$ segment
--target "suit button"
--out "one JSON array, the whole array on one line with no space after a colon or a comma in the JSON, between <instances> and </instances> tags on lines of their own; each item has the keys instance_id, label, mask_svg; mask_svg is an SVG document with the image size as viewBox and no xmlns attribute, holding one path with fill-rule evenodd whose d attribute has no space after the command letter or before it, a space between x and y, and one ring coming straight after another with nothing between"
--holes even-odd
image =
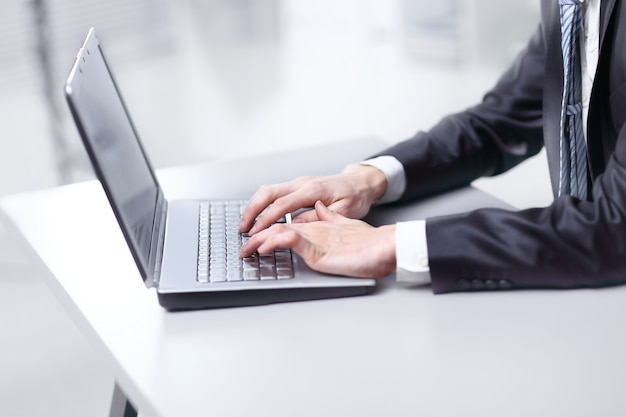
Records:
<instances>
[{"instance_id":1,"label":"suit button","mask_svg":"<svg viewBox=\"0 0 626 417\"><path fill-rule=\"evenodd\" d=\"M469 290L471 287L470 281L466 279L459 279L458 282L459 288L462 290Z\"/></svg>"},{"instance_id":2,"label":"suit button","mask_svg":"<svg viewBox=\"0 0 626 417\"><path fill-rule=\"evenodd\" d=\"M512 288L512 285L510 281L508 280L499 280L498 283L498 288L501 289L508 289Z\"/></svg>"},{"instance_id":3,"label":"suit button","mask_svg":"<svg viewBox=\"0 0 626 417\"><path fill-rule=\"evenodd\" d=\"M471 283L472 289L478 290L482 290L484 288L484 284L483 280L478 279L474 279Z\"/></svg>"},{"instance_id":4,"label":"suit button","mask_svg":"<svg viewBox=\"0 0 626 417\"><path fill-rule=\"evenodd\" d=\"M497 288L498 286L498 284L493 280L486 280L485 283L485 288L489 290L493 290Z\"/></svg>"}]
</instances>

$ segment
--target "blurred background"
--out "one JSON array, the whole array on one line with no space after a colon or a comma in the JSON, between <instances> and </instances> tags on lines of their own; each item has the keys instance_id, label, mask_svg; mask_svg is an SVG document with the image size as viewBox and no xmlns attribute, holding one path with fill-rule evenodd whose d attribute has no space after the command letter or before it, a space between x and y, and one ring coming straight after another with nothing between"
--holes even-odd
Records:
<instances>
[{"instance_id":1,"label":"blurred background","mask_svg":"<svg viewBox=\"0 0 626 417\"><path fill-rule=\"evenodd\" d=\"M478 101L524 45L539 21L539 1L455 0L14 0L0 4L0 196L90 179L93 175L62 95L65 78L90 26L95 26L146 150L156 168L202 161L252 156L360 137L376 137L392 144L431 126L449 112L458 111ZM75 327L0 222L0 416L107 415L114 377ZM549 203L551 195L544 153L500 178L478 180L474 185L521 208Z\"/></svg>"}]
</instances>

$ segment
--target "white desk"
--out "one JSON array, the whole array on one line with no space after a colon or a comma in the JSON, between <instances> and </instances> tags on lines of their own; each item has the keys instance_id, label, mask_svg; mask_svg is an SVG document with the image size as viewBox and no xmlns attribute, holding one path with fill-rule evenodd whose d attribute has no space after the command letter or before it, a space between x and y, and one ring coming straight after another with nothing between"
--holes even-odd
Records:
<instances>
[{"instance_id":1,"label":"white desk","mask_svg":"<svg viewBox=\"0 0 626 417\"><path fill-rule=\"evenodd\" d=\"M110 363L119 386L144 417L247 416L297 417L438 416L626 416L626 329L626 286L596 290L463 293L433 296L429 288L401 288L390 278L383 280L376 294L360 297L243 308L169 313L159 307L154 291L145 289L99 184L92 182L4 198L0 206L39 260L48 283L79 326ZM350 160L369 154L384 145L376 141L361 141L292 153L284 170L275 169L276 156L255 160L269 168L247 179L249 183L238 189L224 190L219 178L227 171L238 172L241 162L219 162L162 171L162 184L169 197L238 196L252 192L261 182L289 179L295 175L333 172ZM473 189L465 189L441 200L377 213L377 221L433 210L455 211L473 208L478 200L484 205L499 205L498 201Z\"/></svg>"}]
</instances>

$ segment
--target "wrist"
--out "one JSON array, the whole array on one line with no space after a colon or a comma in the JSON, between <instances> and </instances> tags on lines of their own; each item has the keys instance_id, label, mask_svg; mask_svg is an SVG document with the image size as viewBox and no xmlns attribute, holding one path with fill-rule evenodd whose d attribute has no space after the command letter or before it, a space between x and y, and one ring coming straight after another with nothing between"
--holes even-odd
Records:
<instances>
[{"instance_id":1,"label":"wrist","mask_svg":"<svg viewBox=\"0 0 626 417\"><path fill-rule=\"evenodd\" d=\"M395 272L397 268L396 247L396 224L388 225L377 227L381 234L381 255L380 262L382 270L382 276L386 276Z\"/></svg>"},{"instance_id":2,"label":"wrist","mask_svg":"<svg viewBox=\"0 0 626 417\"><path fill-rule=\"evenodd\" d=\"M344 169L343 174L349 175L356 192L360 195L366 196L366 199L372 204L379 200L386 192L388 184L387 178L384 172L378 168L370 165L358 164L350 164Z\"/></svg>"}]
</instances>

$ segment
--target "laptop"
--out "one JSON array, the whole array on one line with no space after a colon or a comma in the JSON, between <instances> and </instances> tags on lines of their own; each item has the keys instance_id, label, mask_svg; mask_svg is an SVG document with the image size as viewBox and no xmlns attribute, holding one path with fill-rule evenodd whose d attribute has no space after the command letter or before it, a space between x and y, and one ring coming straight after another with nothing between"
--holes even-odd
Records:
<instances>
[{"instance_id":1,"label":"laptop","mask_svg":"<svg viewBox=\"0 0 626 417\"><path fill-rule=\"evenodd\" d=\"M169 310L179 310L258 305L273 303L353 296L371 293L376 285L374 280L330 276L313 271L294 253L287 249L280 249L267 256L257 254L245 259L239 257L240 246L247 236L238 232L239 219L246 202L237 200L167 200L164 195L123 100L94 29L91 28L83 45L78 54L65 84L65 95L73 117L96 174L103 188L146 286L156 288L160 305ZM291 217L287 215L282 221L289 222Z\"/></svg>"}]
</instances>

